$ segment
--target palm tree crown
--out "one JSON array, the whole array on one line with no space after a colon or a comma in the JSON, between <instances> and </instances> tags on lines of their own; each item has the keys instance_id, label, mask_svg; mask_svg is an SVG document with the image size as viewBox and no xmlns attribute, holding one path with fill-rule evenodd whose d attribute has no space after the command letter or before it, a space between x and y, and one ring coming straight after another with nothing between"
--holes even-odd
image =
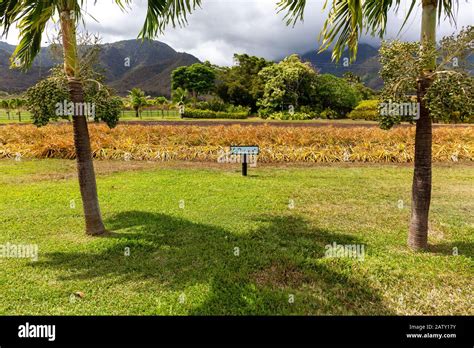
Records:
<instances>
[{"instance_id":1,"label":"palm tree crown","mask_svg":"<svg viewBox=\"0 0 474 348\"><path fill-rule=\"evenodd\" d=\"M388 14L390 10L398 11L403 0L326 0L323 9L328 8L329 3L331 3L328 16L323 26L320 36L322 43L320 50L325 50L334 44L333 51L333 60L339 60L347 46L352 53L351 58L354 59L357 53L358 44L361 34L369 32L370 34L383 37L386 32ZM454 22L458 6L458 0L411 0L408 11L402 26L402 29L410 17L416 5L432 2L438 10L438 19L443 15ZM286 12L286 16L287 24L294 24L299 20L303 20L306 4L306 0L281 0L278 4L280 11Z\"/></svg>"},{"instance_id":2,"label":"palm tree crown","mask_svg":"<svg viewBox=\"0 0 474 348\"><path fill-rule=\"evenodd\" d=\"M40 49L42 37L48 22L66 10L77 23L83 19L84 12L83 10L86 0L52 0L48 1L26 0L0 0L0 25L3 29L2 35L6 36L13 24L17 25L20 31L20 42L12 57L12 64L23 69L29 69ZM143 27L139 35L142 39L154 37L168 25L182 25L186 23L188 14L200 5L200 0L148 0L147 13ZM121 9L125 9L131 4L133 0L113 0Z\"/></svg>"}]
</instances>

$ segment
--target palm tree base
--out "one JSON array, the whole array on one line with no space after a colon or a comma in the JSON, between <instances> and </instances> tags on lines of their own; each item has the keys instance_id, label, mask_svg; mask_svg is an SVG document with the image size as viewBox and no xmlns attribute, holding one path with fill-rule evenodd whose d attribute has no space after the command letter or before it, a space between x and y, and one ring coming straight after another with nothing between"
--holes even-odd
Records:
<instances>
[{"instance_id":1,"label":"palm tree base","mask_svg":"<svg viewBox=\"0 0 474 348\"><path fill-rule=\"evenodd\" d=\"M408 245L411 249L415 251L426 250L428 249L428 245L427 238L424 237L428 234L427 232L423 233L418 233L415 231L410 230L408 241Z\"/></svg>"},{"instance_id":2,"label":"palm tree base","mask_svg":"<svg viewBox=\"0 0 474 348\"><path fill-rule=\"evenodd\" d=\"M86 228L86 233L87 235L95 237L100 236L107 236L112 234L111 232L104 228L103 229L97 230L87 230Z\"/></svg>"}]
</instances>

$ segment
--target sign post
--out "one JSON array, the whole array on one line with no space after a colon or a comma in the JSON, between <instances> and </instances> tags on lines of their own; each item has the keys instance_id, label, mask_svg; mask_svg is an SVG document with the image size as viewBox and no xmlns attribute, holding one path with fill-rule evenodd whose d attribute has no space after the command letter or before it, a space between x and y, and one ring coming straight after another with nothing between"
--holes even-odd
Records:
<instances>
[{"instance_id":1,"label":"sign post","mask_svg":"<svg viewBox=\"0 0 474 348\"><path fill-rule=\"evenodd\" d=\"M231 154L236 155L242 156L243 157L242 166L242 174L243 176L247 176L248 168L248 156L252 155L256 155L255 156L259 154L259 147L257 146L231 146L230 151L231 149Z\"/></svg>"}]
</instances>

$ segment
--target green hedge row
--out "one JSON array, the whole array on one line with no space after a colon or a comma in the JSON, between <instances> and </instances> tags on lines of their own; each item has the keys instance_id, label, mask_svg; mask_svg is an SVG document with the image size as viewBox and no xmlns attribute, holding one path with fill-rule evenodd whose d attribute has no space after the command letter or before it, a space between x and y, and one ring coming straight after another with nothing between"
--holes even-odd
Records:
<instances>
[{"instance_id":1,"label":"green hedge row","mask_svg":"<svg viewBox=\"0 0 474 348\"><path fill-rule=\"evenodd\" d=\"M362 119L375 121L379 120L379 100L364 100L359 103L355 109L351 111L348 115L349 119L358 120Z\"/></svg>"},{"instance_id":2,"label":"green hedge row","mask_svg":"<svg viewBox=\"0 0 474 348\"><path fill-rule=\"evenodd\" d=\"M213 111L209 110L191 109L186 109L183 115L184 118L207 119L246 119L248 115L246 112L235 112L229 113L231 112Z\"/></svg>"}]
</instances>

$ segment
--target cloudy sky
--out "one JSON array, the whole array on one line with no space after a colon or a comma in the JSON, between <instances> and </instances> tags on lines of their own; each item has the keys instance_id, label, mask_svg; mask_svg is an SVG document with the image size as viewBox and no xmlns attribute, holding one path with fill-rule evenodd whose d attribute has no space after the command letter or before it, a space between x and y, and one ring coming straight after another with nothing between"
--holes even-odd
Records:
<instances>
[{"instance_id":1,"label":"cloudy sky","mask_svg":"<svg viewBox=\"0 0 474 348\"><path fill-rule=\"evenodd\" d=\"M276 6L277 0L202 0L203 4L201 9L197 9L188 19L188 25L183 28L169 28L157 39L168 44L177 50L190 53L202 60L208 60L215 64L224 65L232 65L232 57L235 52L262 56L268 59L277 59L292 53L303 53L318 48L317 37L326 16L322 11L323 0L308 0L304 22L300 22L294 27L287 27L282 19L284 14L277 14ZM95 7L90 0L87 11L92 16L86 17L87 28L90 33L99 33L104 43L136 38L145 18L146 0L135 1L133 6L124 13L110 0L99 0ZM474 0L460 0L457 28L474 24ZM404 29L398 37L404 40L416 40L419 36L420 8L416 8ZM388 24L388 38L396 38L408 6L403 4L398 14L390 14ZM450 34L458 30L446 20L439 25L439 37ZM17 32L12 31L6 41L14 45L18 42ZM367 36L361 41L376 44L378 40ZM51 24L48 30L53 31L55 25Z\"/></svg>"}]
</instances>

